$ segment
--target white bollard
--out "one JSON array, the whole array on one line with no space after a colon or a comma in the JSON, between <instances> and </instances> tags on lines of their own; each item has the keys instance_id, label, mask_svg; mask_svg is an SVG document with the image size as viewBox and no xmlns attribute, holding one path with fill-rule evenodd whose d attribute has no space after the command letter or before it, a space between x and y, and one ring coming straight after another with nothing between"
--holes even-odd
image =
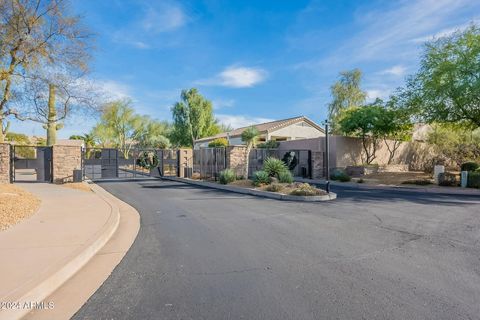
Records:
<instances>
[{"instance_id":1,"label":"white bollard","mask_svg":"<svg viewBox=\"0 0 480 320\"><path fill-rule=\"evenodd\" d=\"M468 171L462 171L461 174L461 186L462 188L466 188L468 183Z\"/></svg>"},{"instance_id":2,"label":"white bollard","mask_svg":"<svg viewBox=\"0 0 480 320\"><path fill-rule=\"evenodd\" d=\"M434 168L434 178L435 184L438 184L439 182L439 174L445 172L445 166L441 165L435 165Z\"/></svg>"}]
</instances>

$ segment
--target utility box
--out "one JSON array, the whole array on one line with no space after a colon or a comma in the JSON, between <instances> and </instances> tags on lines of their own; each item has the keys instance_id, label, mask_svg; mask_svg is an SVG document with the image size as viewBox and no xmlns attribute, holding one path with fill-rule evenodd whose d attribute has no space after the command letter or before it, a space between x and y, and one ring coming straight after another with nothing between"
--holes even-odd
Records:
<instances>
[{"instance_id":1,"label":"utility box","mask_svg":"<svg viewBox=\"0 0 480 320\"><path fill-rule=\"evenodd\" d=\"M439 180L439 176L441 173L445 173L445 166L441 165L435 165L434 168L434 177L435 184L437 184L438 186Z\"/></svg>"},{"instance_id":2,"label":"utility box","mask_svg":"<svg viewBox=\"0 0 480 320\"><path fill-rule=\"evenodd\" d=\"M73 169L73 182L82 182L83 180L83 174L82 170L75 169L74 171Z\"/></svg>"},{"instance_id":3,"label":"utility box","mask_svg":"<svg viewBox=\"0 0 480 320\"><path fill-rule=\"evenodd\" d=\"M462 188L466 188L468 184L468 171L462 171L461 174L461 186Z\"/></svg>"}]
</instances>

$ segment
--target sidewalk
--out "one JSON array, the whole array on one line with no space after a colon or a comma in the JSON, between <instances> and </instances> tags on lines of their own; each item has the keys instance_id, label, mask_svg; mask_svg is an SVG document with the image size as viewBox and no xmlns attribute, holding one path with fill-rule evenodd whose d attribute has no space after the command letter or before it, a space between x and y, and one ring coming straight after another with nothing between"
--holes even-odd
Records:
<instances>
[{"instance_id":1,"label":"sidewalk","mask_svg":"<svg viewBox=\"0 0 480 320\"><path fill-rule=\"evenodd\" d=\"M480 189L469 188L449 187L444 187L436 185L419 186L415 185L381 185L383 184L374 185L365 183L349 182L342 182L334 181L330 180L330 186L336 186L345 187L354 189L375 190L396 190L413 191L430 193L443 194L475 195L478 195L480 198ZM325 179L313 179L295 178L295 181L300 182L323 185L325 184Z\"/></svg>"},{"instance_id":2,"label":"sidewalk","mask_svg":"<svg viewBox=\"0 0 480 320\"><path fill-rule=\"evenodd\" d=\"M38 196L42 201L39 211L30 218L7 230L0 233L0 247L2 258L0 265L0 272L2 280L0 284L0 300L3 304L0 309L0 319L17 319L36 308L45 309L54 308L54 302L50 303L44 300L89 261L105 244L113 235L119 224L119 208L106 201L102 195L98 193L72 189L62 186L50 184L31 183L19 185Z\"/></svg>"}]
</instances>

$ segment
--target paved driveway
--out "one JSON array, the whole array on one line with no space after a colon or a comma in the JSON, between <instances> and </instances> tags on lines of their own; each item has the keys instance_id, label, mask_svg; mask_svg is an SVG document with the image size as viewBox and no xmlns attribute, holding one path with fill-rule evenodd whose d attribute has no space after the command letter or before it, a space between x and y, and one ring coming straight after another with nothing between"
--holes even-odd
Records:
<instances>
[{"instance_id":1,"label":"paved driveway","mask_svg":"<svg viewBox=\"0 0 480 320\"><path fill-rule=\"evenodd\" d=\"M172 182L154 180L141 182L114 182L100 184L107 190L137 208L141 215L141 230L134 244L124 259L109 278L76 315L75 319L359 319L480 319L480 196L453 196L404 192L337 189L339 200L323 203L305 203L283 202L215 191Z\"/></svg>"}]
</instances>

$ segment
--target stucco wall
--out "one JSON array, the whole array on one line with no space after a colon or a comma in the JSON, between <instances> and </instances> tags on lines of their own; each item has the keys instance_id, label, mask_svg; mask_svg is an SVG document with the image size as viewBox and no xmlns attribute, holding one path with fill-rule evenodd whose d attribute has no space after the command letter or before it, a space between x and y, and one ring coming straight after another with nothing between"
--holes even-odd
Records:
<instances>
[{"instance_id":1,"label":"stucco wall","mask_svg":"<svg viewBox=\"0 0 480 320\"><path fill-rule=\"evenodd\" d=\"M3 143L1 144L0 145L0 183L10 183L10 159L10 145L8 144Z\"/></svg>"},{"instance_id":2,"label":"stucco wall","mask_svg":"<svg viewBox=\"0 0 480 320\"><path fill-rule=\"evenodd\" d=\"M316 128L311 126L304 122L300 122L302 123L295 124L273 131L269 133L269 139L275 138L275 136L284 137L289 137L290 140L303 139L315 138L323 136L325 134Z\"/></svg>"},{"instance_id":3,"label":"stucco wall","mask_svg":"<svg viewBox=\"0 0 480 320\"><path fill-rule=\"evenodd\" d=\"M363 149L361 139L341 136L330 136L330 165L332 168L339 167L343 167L363 164L365 161L365 153ZM405 142L400 145L393 160L392 164L408 164L411 170L430 170L433 164L433 159L435 155L432 148L425 143L415 141L413 142ZM308 149L314 151L324 151L325 147L325 137L320 138L281 142L279 148L283 150L294 149ZM385 165L388 163L389 153L388 149L384 142L380 141L376 154L376 159L372 162L381 165Z\"/></svg>"},{"instance_id":4,"label":"stucco wall","mask_svg":"<svg viewBox=\"0 0 480 320\"><path fill-rule=\"evenodd\" d=\"M76 146L54 145L53 148L53 183L62 183L69 182L73 181L73 170L81 169L81 147Z\"/></svg>"}]
</instances>

